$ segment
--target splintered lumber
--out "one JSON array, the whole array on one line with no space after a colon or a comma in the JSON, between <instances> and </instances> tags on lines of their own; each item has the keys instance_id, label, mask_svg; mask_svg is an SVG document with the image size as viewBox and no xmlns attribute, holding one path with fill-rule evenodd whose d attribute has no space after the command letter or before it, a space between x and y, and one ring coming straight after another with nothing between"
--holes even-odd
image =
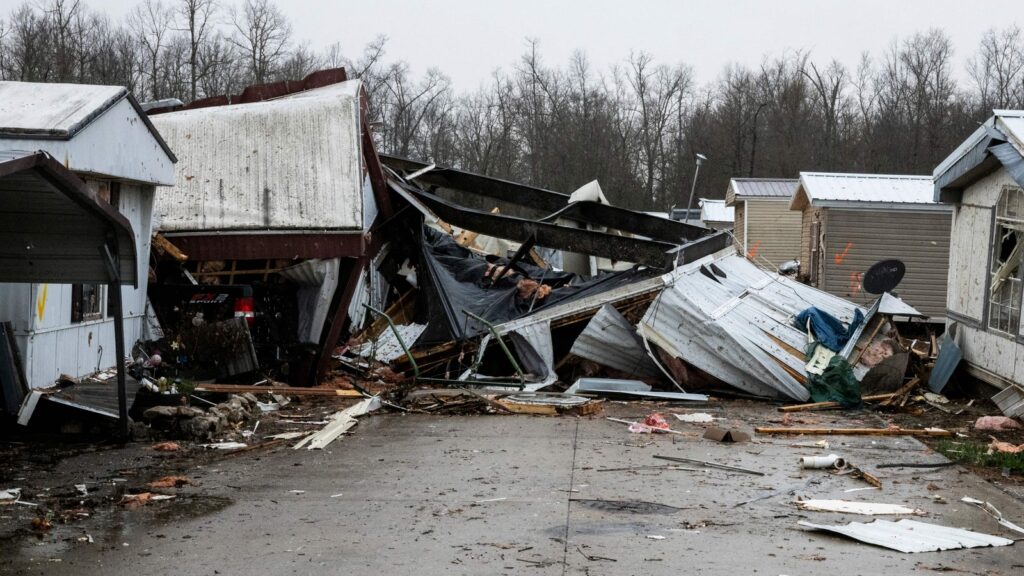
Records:
<instances>
[{"instance_id":1,"label":"splintered lumber","mask_svg":"<svg viewBox=\"0 0 1024 576\"><path fill-rule=\"evenodd\" d=\"M798 428L794 427L786 428L756 427L755 432L763 434L808 435L863 435L886 436L953 436L952 432L936 428L915 429L893 428Z\"/></svg>"},{"instance_id":2,"label":"splintered lumber","mask_svg":"<svg viewBox=\"0 0 1024 576\"><path fill-rule=\"evenodd\" d=\"M779 412L786 412L807 411L834 408L839 408L841 403L829 401L824 402L820 402L804 404L785 406L779 408ZM871 395L862 397L862 401L869 401L886 400L895 396L895 393L887 393L883 394Z\"/></svg>"},{"instance_id":3,"label":"splintered lumber","mask_svg":"<svg viewBox=\"0 0 1024 576\"><path fill-rule=\"evenodd\" d=\"M175 260L182 262L188 260L188 256L184 253L165 237L162 234L158 233L153 236L151 243L153 249L157 252L158 256L168 255Z\"/></svg>"},{"instance_id":4,"label":"splintered lumber","mask_svg":"<svg viewBox=\"0 0 1024 576\"><path fill-rule=\"evenodd\" d=\"M906 398L920 383L920 379L915 376L893 394L893 397L880 403L885 406L896 404L902 397L904 404Z\"/></svg>"},{"instance_id":5,"label":"splintered lumber","mask_svg":"<svg viewBox=\"0 0 1024 576\"><path fill-rule=\"evenodd\" d=\"M202 384L195 387L196 392L236 394L247 393L259 394L263 393L298 396L321 396L344 397L360 397L364 396L357 390L301 387L281 386L246 385L224 384Z\"/></svg>"}]
</instances>

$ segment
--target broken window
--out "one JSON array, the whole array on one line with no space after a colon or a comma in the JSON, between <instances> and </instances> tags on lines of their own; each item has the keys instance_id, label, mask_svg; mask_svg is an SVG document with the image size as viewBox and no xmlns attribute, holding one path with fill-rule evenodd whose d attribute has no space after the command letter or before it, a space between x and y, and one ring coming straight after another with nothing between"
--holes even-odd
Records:
<instances>
[{"instance_id":1,"label":"broken window","mask_svg":"<svg viewBox=\"0 0 1024 576\"><path fill-rule=\"evenodd\" d=\"M72 322L76 323L99 319L102 318L103 312L102 308L104 288L102 284L76 284L72 286Z\"/></svg>"},{"instance_id":2,"label":"broken window","mask_svg":"<svg viewBox=\"0 0 1024 576\"><path fill-rule=\"evenodd\" d=\"M1019 332L1022 301L1022 288L1024 273L1024 192L1021 188L1008 186L1002 190L997 207L992 259L989 307L989 328L1014 336Z\"/></svg>"}]
</instances>

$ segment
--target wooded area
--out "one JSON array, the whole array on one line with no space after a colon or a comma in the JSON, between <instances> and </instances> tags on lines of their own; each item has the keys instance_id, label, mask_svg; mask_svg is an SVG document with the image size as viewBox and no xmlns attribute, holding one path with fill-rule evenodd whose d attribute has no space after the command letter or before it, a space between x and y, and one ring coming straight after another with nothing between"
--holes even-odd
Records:
<instances>
[{"instance_id":1,"label":"wooded area","mask_svg":"<svg viewBox=\"0 0 1024 576\"><path fill-rule=\"evenodd\" d=\"M144 0L122 21L115 21L80 0L48 0L22 4L0 21L0 79L126 85L141 101L175 97L185 102L206 96L240 92L247 84L299 78L319 68L343 66L365 82L378 124L373 127L382 151L568 192L596 177L613 203L636 209L661 210L686 203L697 151L708 156L698 183L698 196L723 197L729 177L795 177L800 170L926 174L995 108L1024 108L1024 35L1018 27L991 30L959 56L943 30L912 31L850 64L795 48L786 54L766 56L759 67L728 66L712 84L697 85L682 53L677 64L660 63L642 50L624 56L621 64L598 71L580 51L564 64L547 63L537 42L527 40L524 53L511 68L498 70L475 91L457 94L443 72L444 62L418 74L405 62L387 60L387 37L381 36L357 55L343 54L338 43L318 52L293 35L285 9L269 0Z\"/></svg>"}]
</instances>

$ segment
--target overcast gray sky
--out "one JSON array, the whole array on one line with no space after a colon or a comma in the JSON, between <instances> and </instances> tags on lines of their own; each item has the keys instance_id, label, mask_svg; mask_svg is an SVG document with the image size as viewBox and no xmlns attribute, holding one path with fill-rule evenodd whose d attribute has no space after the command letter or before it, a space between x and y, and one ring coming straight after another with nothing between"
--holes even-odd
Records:
<instances>
[{"instance_id":1,"label":"overcast gray sky","mask_svg":"<svg viewBox=\"0 0 1024 576\"><path fill-rule=\"evenodd\" d=\"M945 28L955 43L955 74L962 79L964 59L975 50L981 33L994 26L1024 25L1024 0L862 0L858 1L818 0L730 0L696 1L643 0L433 0L426 2L403 0L277 0L292 22L296 39L306 39L317 49L339 41L347 55L356 55L366 43L381 33L389 36L388 59L408 61L417 73L435 65L451 77L457 90L471 90L487 79L496 67L511 68L525 49L526 38L538 38L546 63L563 64L575 49L582 49L599 70L624 61L631 51L647 51L660 62L691 64L699 83L713 81L728 62L758 65L766 54L778 55L795 48L811 50L814 60L836 58L852 67L864 50L876 53L895 39L932 27ZM138 0L84 0L87 5L121 18ZM23 0L0 0L3 15ZM238 0L220 0L228 5Z\"/></svg>"}]
</instances>

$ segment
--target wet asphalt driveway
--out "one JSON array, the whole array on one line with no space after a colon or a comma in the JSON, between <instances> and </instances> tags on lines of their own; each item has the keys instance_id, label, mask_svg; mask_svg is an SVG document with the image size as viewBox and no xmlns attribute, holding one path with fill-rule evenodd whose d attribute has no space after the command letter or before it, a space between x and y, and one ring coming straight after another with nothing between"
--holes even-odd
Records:
<instances>
[{"instance_id":1,"label":"wet asphalt driveway","mask_svg":"<svg viewBox=\"0 0 1024 576\"><path fill-rule=\"evenodd\" d=\"M770 574L903 574L953 570L973 574L1020 574L1024 567L1024 541L1008 547L913 554L904 554L797 527L801 518L824 524L871 520L867 516L799 511L792 502L797 497L836 498L903 504L926 511L918 520L1014 537L981 511L958 502L963 495L991 501L1010 519L1024 524L1024 503L956 466L932 469L890 468L876 471L884 483L884 490L855 490L869 485L854 478L798 469L797 456L835 452L868 469L882 462L941 462L945 460L910 438L831 438L829 451L793 446L820 438L759 437L755 443L727 445L700 439L701 426L672 422L690 436L640 436L604 419L485 416L450 417L385 415L365 418L351 436L338 440L323 452L281 448L228 459L186 471L199 485L182 489L179 498L133 510L120 509L84 543L63 528L44 540L7 543L1 572L55 575L246 574ZM654 454L687 456L760 470L765 476L710 470L662 470L638 467L661 465ZM709 410L738 424L755 424L775 415L765 405L726 405ZM625 415L641 415L639 405L614 407Z\"/></svg>"}]
</instances>

